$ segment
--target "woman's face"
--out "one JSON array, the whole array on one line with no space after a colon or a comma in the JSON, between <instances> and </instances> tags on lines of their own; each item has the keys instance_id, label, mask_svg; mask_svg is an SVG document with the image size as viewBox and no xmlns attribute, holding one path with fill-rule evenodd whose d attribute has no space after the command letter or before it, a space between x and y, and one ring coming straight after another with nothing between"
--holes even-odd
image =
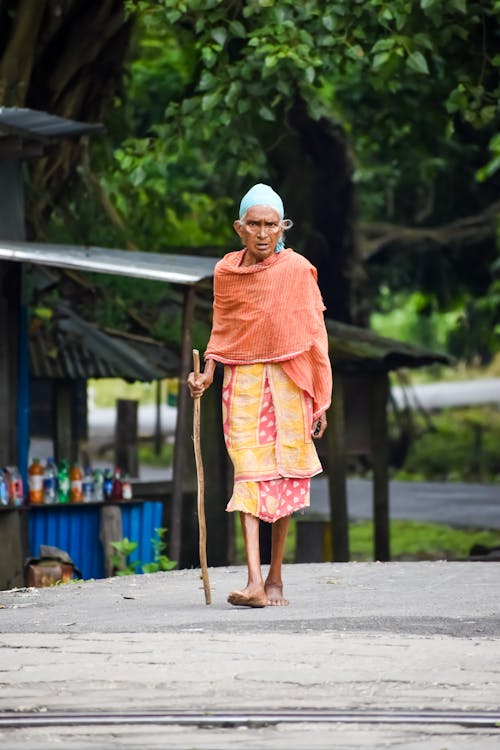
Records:
<instances>
[{"instance_id":1,"label":"woman's face","mask_svg":"<svg viewBox=\"0 0 500 750\"><path fill-rule=\"evenodd\" d=\"M241 219L234 222L234 227L247 250L244 260L245 266L261 262L267 258L274 252L276 245L283 230L282 222L278 212L269 206L251 206Z\"/></svg>"}]
</instances>

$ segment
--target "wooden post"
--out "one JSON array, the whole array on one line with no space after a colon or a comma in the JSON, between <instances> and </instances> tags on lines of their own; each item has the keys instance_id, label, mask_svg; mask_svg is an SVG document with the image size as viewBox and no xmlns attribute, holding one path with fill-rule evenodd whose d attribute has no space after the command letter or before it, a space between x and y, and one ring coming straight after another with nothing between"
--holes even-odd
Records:
<instances>
[{"instance_id":1,"label":"wooden post","mask_svg":"<svg viewBox=\"0 0 500 750\"><path fill-rule=\"evenodd\" d=\"M154 441L154 451L156 456L161 456L161 451L163 438L162 433L161 415L162 397L162 382L159 378L155 383L156 401L155 428Z\"/></svg>"},{"instance_id":2,"label":"wooden post","mask_svg":"<svg viewBox=\"0 0 500 750\"><path fill-rule=\"evenodd\" d=\"M115 450L115 465L122 469L123 472L135 478L139 476L138 445L138 400L116 399Z\"/></svg>"},{"instance_id":3,"label":"wooden post","mask_svg":"<svg viewBox=\"0 0 500 750\"><path fill-rule=\"evenodd\" d=\"M196 298L194 287L188 287L184 293L183 318L181 352L181 367L179 375L179 383L178 402L173 464L172 508L171 509L169 555L173 560L181 561L182 515L182 502L184 471L186 460L186 443L184 439L187 430L191 431L188 417L190 397L186 385L187 376L191 370L192 347L191 340L191 329L194 313Z\"/></svg>"},{"instance_id":4,"label":"wooden post","mask_svg":"<svg viewBox=\"0 0 500 750\"><path fill-rule=\"evenodd\" d=\"M72 462L77 460L77 449L76 440L72 429L73 417L73 409L72 384L70 380L54 380L54 423L55 427L54 436L54 456L57 463L64 459Z\"/></svg>"},{"instance_id":5,"label":"wooden post","mask_svg":"<svg viewBox=\"0 0 500 750\"><path fill-rule=\"evenodd\" d=\"M328 423L327 434L327 455L329 482L330 510L330 521L332 529L333 555L333 560L337 562L349 561L349 529L347 505L346 476L344 395L343 376L336 372L333 402L327 414Z\"/></svg>"},{"instance_id":6,"label":"wooden post","mask_svg":"<svg viewBox=\"0 0 500 750\"><path fill-rule=\"evenodd\" d=\"M110 543L116 541L121 541L123 537L121 509L115 505L103 505L100 509L100 539L103 549L105 574L107 578L115 574L111 560L111 556L116 552Z\"/></svg>"},{"instance_id":7,"label":"wooden post","mask_svg":"<svg viewBox=\"0 0 500 750\"><path fill-rule=\"evenodd\" d=\"M372 436L373 486L374 547L374 559L380 561L390 561L389 522L388 454L387 402L388 398L388 376L386 372L374 374L372 382L372 417L371 422Z\"/></svg>"}]
</instances>

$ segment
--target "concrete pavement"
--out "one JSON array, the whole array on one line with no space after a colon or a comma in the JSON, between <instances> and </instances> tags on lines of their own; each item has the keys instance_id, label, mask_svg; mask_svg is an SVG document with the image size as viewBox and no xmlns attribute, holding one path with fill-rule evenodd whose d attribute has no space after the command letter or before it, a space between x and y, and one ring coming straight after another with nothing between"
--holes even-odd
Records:
<instances>
[{"instance_id":1,"label":"concrete pavement","mask_svg":"<svg viewBox=\"0 0 500 750\"><path fill-rule=\"evenodd\" d=\"M245 570L235 567L210 569L213 605L205 606L199 571L187 570L69 584L47 589L0 591L0 713L1 747L31 750L62 743L70 750L93 747L244 748L362 748L491 749L500 747L500 728L468 725L464 715L471 711L500 718L500 579L496 563L422 563L364 563L292 565L285 567L286 592L291 601L290 607L253 610L231 607L225 602L227 592L243 585ZM12 711L18 717L51 718L58 712L71 712L73 725L6 727L1 722ZM98 712L103 721L115 711L130 715L112 726L81 723L75 712ZM291 711L297 720L246 720L253 713ZM138 713L161 711L171 717L167 723L138 724ZM238 712L244 720L219 723L209 717L225 711ZM206 718L184 723L172 719L172 712L190 711ZM394 717L386 723L370 719L369 712L388 713ZM334 720L331 712L354 711L354 720ZM439 723L443 710L456 712L457 720ZM430 710L438 722L433 724L417 713ZM404 717L404 711L416 716L415 723Z\"/></svg>"}]
</instances>

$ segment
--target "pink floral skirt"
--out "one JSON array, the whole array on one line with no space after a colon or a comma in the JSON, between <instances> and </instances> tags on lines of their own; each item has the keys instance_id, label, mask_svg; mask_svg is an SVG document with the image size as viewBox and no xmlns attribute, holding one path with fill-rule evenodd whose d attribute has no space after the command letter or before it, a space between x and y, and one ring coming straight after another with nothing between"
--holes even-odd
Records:
<instances>
[{"instance_id":1,"label":"pink floral skirt","mask_svg":"<svg viewBox=\"0 0 500 750\"><path fill-rule=\"evenodd\" d=\"M226 445L235 469L235 479L233 493L226 510L247 512L265 521L272 522L310 505L310 478L323 471L311 437L312 413L312 399L296 386L278 364L225 366L223 393L223 426Z\"/></svg>"}]
</instances>

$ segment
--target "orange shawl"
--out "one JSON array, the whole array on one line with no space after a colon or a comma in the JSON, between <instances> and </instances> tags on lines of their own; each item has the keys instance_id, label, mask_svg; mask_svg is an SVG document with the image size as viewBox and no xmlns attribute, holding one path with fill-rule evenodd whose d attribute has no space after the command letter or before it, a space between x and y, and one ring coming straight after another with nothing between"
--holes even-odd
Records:
<instances>
[{"instance_id":1,"label":"orange shawl","mask_svg":"<svg viewBox=\"0 0 500 750\"><path fill-rule=\"evenodd\" d=\"M214 279L213 327L204 358L210 358L225 364L249 364L259 362L281 362L284 370L298 386L310 394L314 402L314 419L324 412L330 404L332 383L328 349L328 341L323 316L324 306L317 283L317 270L304 257L287 248L270 256L262 262L249 266L240 266L245 250L229 253L216 264Z\"/></svg>"}]
</instances>

